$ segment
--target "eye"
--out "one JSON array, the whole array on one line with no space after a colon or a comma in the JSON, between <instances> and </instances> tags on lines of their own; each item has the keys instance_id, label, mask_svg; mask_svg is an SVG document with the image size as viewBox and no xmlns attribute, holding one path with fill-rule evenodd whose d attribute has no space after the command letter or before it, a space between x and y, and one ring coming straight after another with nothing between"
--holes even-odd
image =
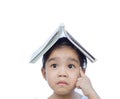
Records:
<instances>
[{"instance_id":1,"label":"eye","mask_svg":"<svg viewBox=\"0 0 120 99\"><path fill-rule=\"evenodd\" d=\"M74 64L70 64L69 63L68 68L73 69L71 68L75 68L75 65Z\"/></svg>"},{"instance_id":2,"label":"eye","mask_svg":"<svg viewBox=\"0 0 120 99\"><path fill-rule=\"evenodd\" d=\"M53 68L57 68L57 64L52 64L51 67Z\"/></svg>"}]
</instances>

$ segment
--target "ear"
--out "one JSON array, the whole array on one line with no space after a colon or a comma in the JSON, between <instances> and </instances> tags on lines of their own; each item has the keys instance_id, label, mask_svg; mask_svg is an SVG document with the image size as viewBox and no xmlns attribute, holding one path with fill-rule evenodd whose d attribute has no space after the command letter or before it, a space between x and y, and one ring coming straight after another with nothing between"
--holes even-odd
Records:
<instances>
[{"instance_id":1,"label":"ear","mask_svg":"<svg viewBox=\"0 0 120 99\"><path fill-rule=\"evenodd\" d=\"M81 70L85 73L86 72L86 68L84 68Z\"/></svg>"},{"instance_id":2,"label":"ear","mask_svg":"<svg viewBox=\"0 0 120 99\"><path fill-rule=\"evenodd\" d=\"M42 68L41 71L44 78L46 81L46 69L44 68Z\"/></svg>"}]
</instances>

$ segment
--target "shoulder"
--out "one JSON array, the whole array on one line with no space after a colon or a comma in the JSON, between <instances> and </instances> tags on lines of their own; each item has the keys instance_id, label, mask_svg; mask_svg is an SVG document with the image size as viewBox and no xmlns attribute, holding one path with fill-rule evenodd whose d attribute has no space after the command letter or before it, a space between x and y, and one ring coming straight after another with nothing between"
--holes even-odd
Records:
<instances>
[{"instance_id":1,"label":"shoulder","mask_svg":"<svg viewBox=\"0 0 120 99\"><path fill-rule=\"evenodd\" d=\"M83 95L81 99L88 99L88 97L84 96Z\"/></svg>"},{"instance_id":2,"label":"shoulder","mask_svg":"<svg viewBox=\"0 0 120 99\"><path fill-rule=\"evenodd\" d=\"M84 96L84 95L77 92L75 94L76 98L74 99L88 99L88 97Z\"/></svg>"},{"instance_id":3,"label":"shoulder","mask_svg":"<svg viewBox=\"0 0 120 99\"><path fill-rule=\"evenodd\" d=\"M80 95L80 99L90 99L88 97L83 94L82 90L76 89L75 88L75 92L79 94Z\"/></svg>"}]
</instances>

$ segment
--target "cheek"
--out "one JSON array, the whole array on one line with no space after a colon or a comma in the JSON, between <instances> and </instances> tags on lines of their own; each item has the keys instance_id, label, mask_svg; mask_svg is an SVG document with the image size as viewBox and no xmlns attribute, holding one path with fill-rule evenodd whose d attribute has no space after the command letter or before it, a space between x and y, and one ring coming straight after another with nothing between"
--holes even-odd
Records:
<instances>
[{"instance_id":1,"label":"cheek","mask_svg":"<svg viewBox=\"0 0 120 99\"><path fill-rule=\"evenodd\" d=\"M49 69L47 72L46 70L46 79L48 82L52 82L56 77L56 76L55 72L51 72Z\"/></svg>"},{"instance_id":2,"label":"cheek","mask_svg":"<svg viewBox=\"0 0 120 99\"><path fill-rule=\"evenodd\" d=\"M49 86L50 86L53 90L56 83L56 75L53 71L52 73L50 72L46 72L46 80Z\"/></svg>"},{"instance_id":3,"label":"cheek","mask_svg":"<svg viewBox=\"0 0 120 99\"><path fill-rule=\"evenodd\" d=\"M70 74L70 79L72 83L76 83L78 78L80 77L79 72L76 71L76 72Z\"/></svg>"}]
</instances>

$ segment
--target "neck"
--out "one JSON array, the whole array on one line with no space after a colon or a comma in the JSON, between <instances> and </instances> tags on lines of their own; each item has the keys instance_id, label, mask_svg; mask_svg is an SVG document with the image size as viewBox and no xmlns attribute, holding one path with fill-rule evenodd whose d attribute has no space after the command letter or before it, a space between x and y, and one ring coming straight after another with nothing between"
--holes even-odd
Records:
<instances>
[{"instance_id":1,"label":"neck","mask_svg":"<svg viewBox=\"0 0 120 99\"><path fill-rule=\"evenodd\" d=\"M54 93L47 99L81 99L79 94L73 91L73 92L70 93L65 95L61 95Z\"/></svg>"}]
</instances>

